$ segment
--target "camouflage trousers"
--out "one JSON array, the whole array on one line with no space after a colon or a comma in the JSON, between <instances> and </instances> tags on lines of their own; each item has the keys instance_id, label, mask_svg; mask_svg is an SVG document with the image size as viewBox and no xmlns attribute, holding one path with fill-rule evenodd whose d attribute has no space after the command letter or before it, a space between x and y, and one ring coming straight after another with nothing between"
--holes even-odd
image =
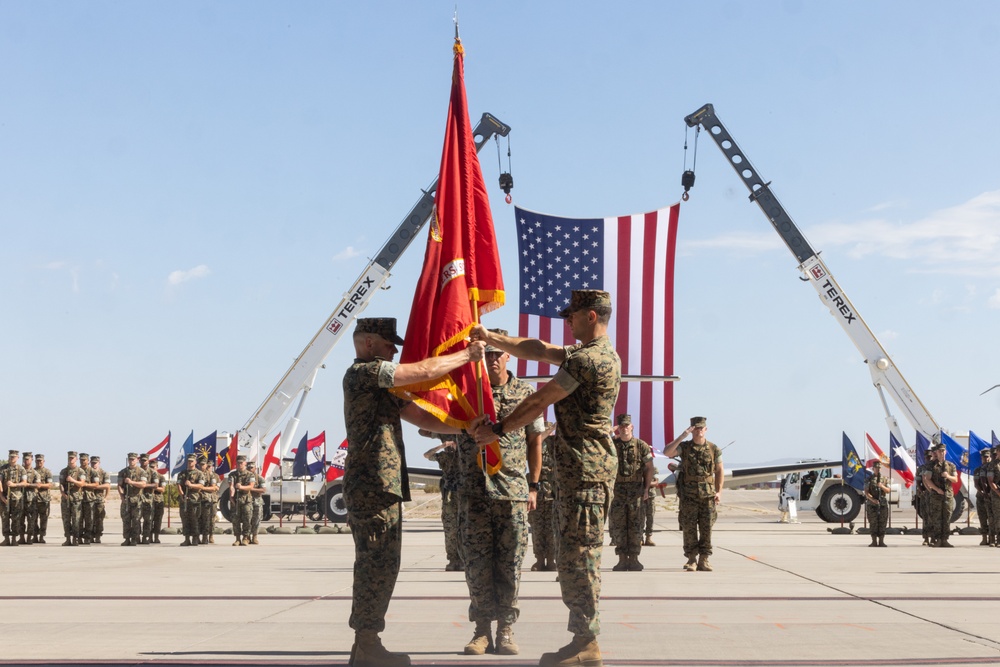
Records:
<instances>
[{"instance_id":1,"label":"camouflage trousers","mask_svg":"<svg viewBox=\"0 0 1000 667\"><path fill-rule=\"evenodd\" d=\"M348 626L356 631L367 630L381 632L385 626L385 617L398 576L401 558L401 504L398 498L387 494L377 494L376 498L370 498L359 508L357 502L349 505L347 522L351 530L355 546L355 557L352 592L352 608Z\"/></svg>"},{"instance_id":2,"label":"camouflage trousers","mask_svg":"<svg viewBox=\"0 0 1000 667\"><path fill-rule=\"evenodd\" d=\"M252 510L250 526L250 534L254 536L258 534L263 512L263 502L255 502L252 503Z\"/></svg>"},{"instance_id":3,"label":"camouflage trousers","mask_svg":"<svg viewBox=\"0 0 1000 667\"><path fill-rule=\"evenodd\" d=\"M200 501L196 500L185 500L181 506L181 516L184 536L188 538L199 536L201 534L200 525ZM234 521L234 534L236 531L236 524Z\"/></svg>"},{"instance_id":4,"label":"camouflage trousers","mask_svg":"<svg viewBox=\"0 0 1000 667\"><path fill-rule=\"evenodd\" d=\"M217 501L210 500L208 501L202 500L200 504L199 515L199 526L201 535L210 535L214 534L214 530L216 518L217 506Z\"/></svg>"},{"instance_id":5,"label":"camouflage trousers","mask_svg":"<svg viewBox=\"0 0 1000 667\"><path fill-rule=\"evenodd\" d=\"M611 496L611 490L608 484L583 482L571 488L559 486L556 504L558 547L557 562L562 600L569 610L568 630L578 638L586 640L595 639L600 632L599 605L601 586L601 563L605 520Z\"/></svg>"},{"instance_id":6,"label":"camouflage trousers","mask_svg":"<svg viewBox=\"0 0 1000 667\"><path fill-rule=\"evenodd\" d=\"M23 516L21 534L29 537L33 537L37 536L37 530L36 526L37 520L36 516L37 512L36 500L33 498L26 498L23 507Z\"/></svg>"},{"instance_id":7,"label":"camouflage trousers","mask_svg":"<svg viewBox=\"0 0 1000 667\"><path fill-rule=\"evenodd\" d=\"M875 505L866 501L865 506L866 516L870 530L870 534L874 537L884 537L888 521L889 508L888 505Z\"/></svg>"},{"instance_id":8,"label":"camouflage trousers","mask_svg":"<svg viewBox=\"0 0 1000 667\"><path fill-rule=\"evenodd\" d=\"M152 527L152 536L158 536L161 532L162 524L162 520L164 513L165 503L160 495L160 500L154 500L152 511L152 517L151 521Z\"/></svg>"},{"instance_id":9,"label":"camouflage trousers","mask_svg":"<svg viewBox=\"0 0 1000 667\"><path fill-rule=\"evenodd\" d=\"M610 506L608 519L610 534L616 545L615 553L619 555L638 556L641 550L642 538L642 516L643 484L639 482L617 482L614 487L614 494Z\"/></svg>"},{"instance_id":10,"label":"camouflage trousers","mask_svg":"<svg viewBox=\"0 0 1000 667\"><path fill-rule=\"evenodd\" d=\"M12 540L22 534L22 525L24 521L24 505L23 496L11 496L9 495L5 506L6 510L4 517L4 527L3 532L4 536L9 536Z\"/></svg>"},{"instance_id":11,"label":"camouflage trousers","mask_svg":"<svg viewBox=\"0 0 1000 667\"><path fill-rule=\"evenodd\" d=\"M914 505L917 513L922 523L922 528L921 532L924 539L928 539L931 534L931 527L928 518L928 512L927 491L923 491L915 500Z\"/></svg>"},{"instance_id":12,"label":"camouflage trousers","mask_svg":"<svg viewBox=\"0 0 1000 667\"><path fill-rule=\"evenodd\" d=\"M249 538L251 534L251 524L253 508L252 502L237 502L234 507L233 526L234 535L239 539L243 537Z\"/></svg>"},{"instance_id":13,"label":"camouflage trousers","mask_svg":"<svg viewBox=\"0 0 1000 667\"><path fill-rule=\"evenodd\" d=\"M94 535L93 525L94 527L94 501L85 499L81 504L80 533L80 538L92 538Z\"/></svg>"},{"instance_id":14,"label":"camouflage trousers","mask_svg":"<svg viewBox=\"0 0 1000 667\"><path fill-rule=\"evenodd\" d=\"M653 530L655 511L655 499L652 497L646 497L642 503L642 523L644 523L644 532L647 537L651 536Z\"/></svg>"},{"instance_id":15,"label":"camouflage trousers","mask_svg":"<svg viewBox=\"0 0 1000 667\"><path fill-rule=\"evenodd\" d=\"M939 540L947 539L950 529L950 518L954 508L954 498L945 496L931 491L927 496L927 521L930 537Z\"/></svg>"},{"instance_id":16,"label":"camouflage trousers","mask_svg":"<svg viewBox=\"0 0 1000 667\"><path fill-rule=\"evenodd\" d=\"M10 524L9 501L5 503L0 503L0 528L4 537L8 537L10 534Z\"/></svg>"},{"instance_id":17,"label":"camouflage trousers","mask_svg":"<svg viewBox=\"0 0 1000 667\"><path fill-rule=\"evenodd\" d=\"M462 523L460 517L458 493L452 491L442 491L442 508L441 513L445 543L446 556L449 563L464 563L464 549L462 543L460 529Z\"/></svg>"},{"instance_id":18,"label":"camouflage trousers","mask_svg":"<svg viewBox=\"0 0 1000 667\"><path fill-rule=\"evenodd\" d=\"M64 531L64 535L67 539L80 537L81 528L82 500L74 500L64 497L61 502L62 518Z\"/></svg>"},{"instance_id":19,"label":"camouflage trousers","mask_svg":"<svg viewBox=\"0 0 1000 667\"><path fill-rule=\"evenodd\" d=\"M527 546L527 513L525 501L510 501L464 496L461 500L462 530L466 580L470 595L469 620L479 624L496 620L499 624L513 625L518 617L518 595L521 568Z\"/></svg>"},{"instance_id":20,"label":"camouflage trousers","mask_svg":"<svg viewBox=\"0 0 1000 667\"><path fill-rule=\"evenodd\" d=\"M528 513L528 519L531 530L531 536L533 553L537 561L547 560L555 563L555 544L556 538L554 522L555 503L553 499L538 500L536 508Z\"/></svg>"},{"instance_id":21,"label":"camouflage trousers","mask_svg":"<svg viewBox=\"0 0 1000 667\"><path fill-rule=\"evenodd\" d=\"M129 541L139 542L141 535L141 500L137 497L127 497L122 500L121 513L123 524L122 534L124 540Z\"/></svg>"},{"instance_id":22,"label":"camouflage trousers","mask_svg":"<svg viewBox=\"0 0 1000 667\"><path fill-rule=\"evenodd\" d=\"M34 534L38 537L45 537L47 533L47 526L51 508L51 501L36 501L35 510L35 520L36 522Z\"/></svg>"},{"instance_id":23,"label":"camouflage trousers","mask_svg":"<svg viewBox=\"0 0 1000 667\"><path fill-rule=\"evenodd\" d=\"M989 500L990 506L990 532L995 538L1000 537L1000 495L991 492Z\"/></svg>"},{"instance_id":24,"label":"camouflage trousers","mask_svg":"<svg viewBox=\"0 0 1000 667\"><path fill-rule=\"evenodd\" d=\"M90 536L93 538L99 538L103 536L104 530L104 521L106 517L106 504L104 500L93 501L92 512L92 533Z\"/></svg>"},{"instance_id":25,"label":"camouflage trousers","mask_svg":"<svg viewBox=\"0 0 1000 667\"><path fill-rule=\"evenodd\" d=\"M148 541L152 533L152 500L151 495L144 494L140 496L141 500L140 505L140 533L143 540Z\"/></svg>"},{"instance_id":26,"label":"camouflage trousers","mask_svg":"<svg viewBox=\"0 0 1000 667\"><path fill-rule=\"evenodd\" d=\"M704 499L681 497L679 500L679 523L683 536L683 549L685 557L692 558L700 555L709 556L713 554L711 532L717 517L715 498Z\"/></svg>"},{"instance_id":27,"label":"camouflage trousers","mask_svg":"<svg viewBox=\"0 0 1000 667\"><path fill-rule=\"evenodd\" d=\"M982 493L976 493L976 511L980 526L980 534L985 536L990 534L990 520L991 504L989 495Z\"/></svg>"}]
</instances>

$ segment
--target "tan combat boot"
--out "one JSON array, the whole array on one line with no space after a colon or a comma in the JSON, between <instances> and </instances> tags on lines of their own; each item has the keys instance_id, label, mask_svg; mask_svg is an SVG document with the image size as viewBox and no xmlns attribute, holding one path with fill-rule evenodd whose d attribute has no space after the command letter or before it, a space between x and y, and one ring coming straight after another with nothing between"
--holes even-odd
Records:
<instances>
[{"instance_id":1,"label":"tan combat boot","mask_svg":"<svg viewBox=\"0 0 1000 667\"><path fill-rule=\"evenodd\" d=\"M654 547L656 546L652 539L651 540L651 535L646 535L645 541L643 542L643 546L648 547Z\"/></svg>"},{"instance_id":2,"label":"tan combat boot","mask_svg":"<svg viewBox=\"0 0 1000 667\"><path fill-rule=\"evenodd\" d=\"M539 662L539 667L603 667L603 662L600 650L596 639L575 637L570 643L556 652L543 654Z\"/></svg>"},{"instance_id":3,"label":"tan combat boot","mask_svg":"<svg viewBox=\"0 0 1000 667\"><path fill-rule=\"evenodd\" d=\"M254 534L251 539L250 543L253 545L258 545L259 543L257 534Z\"/></svg>"},{"instance_id":4,"label":"tan combat boot","mask_svg":"<svg viewBox=\"0 0 1000 667\"><path fill-rule=\"evenodd\" d=\"M514 641L512 627L509 625L498 624L495 643L495 652L499 655L517 655L519 652L519 647Z\"/></svg>"},{"instance_id":5,"label":"tan combat boot","mask_svg":"<svg viewBox=\"0 0 1000 667\"><path fill-rule=\"evenodd\" d=\"M210 544L214 544L215 543L214 538L214 534L210 534L208 540ZM156 542L159 543L159 539L157 537Z\"/></svg>"},{"instance_id":6,"label":"tan combat boot","mask_svg":"<svg viewBox=\"0 0 1000 667\"><path fill-rule=\"evenodd\" d=\"M706 555L700 555L697 565L697 571L714 571L709 562L709 557Z\"/></svg>"},{"instance_id":7,"label":"tan combat boot","mask_svg":"<svg viewBox=\"0 0 1000 667\"><path fill-rule=\"evenodd\" d=\"M349 665L353 667L409 667L411 663L408 655L388 652L383 646L377 632L372 630L357 631Z\"/></svg>"},{"instance_id":8,"label":"tan combat boot","mask_svg":"<svg viewBox=\"0 0 1000 667\"><path fill-rule=\"evenodd\" d=\"M242 545L242 541L241 539L237 537L232 546L240 546Z\"/></svg>"},{"instance_id":9,"label":"tan combat boot","mask_svg":"<svg viewBox=\"0 0 1000 667\"><path fill-rule=\"evenodd\" d=\"M686 571L691 572L696 570L696 566L697 560L694 556L688 558L686 564L682 567Z\"/></svg>"},{"instance_id":10,"label":"tan combat boot","mask_svg":"<svg viewBox=\"0 0 1000 667\"><path fill-rule=\"evenodd\" d=\"M483 623L479 622L476 626L473 637L464 648L465 655L482 655L492 650L492 643L490 623Z\"/></svg>"}]
</instances>

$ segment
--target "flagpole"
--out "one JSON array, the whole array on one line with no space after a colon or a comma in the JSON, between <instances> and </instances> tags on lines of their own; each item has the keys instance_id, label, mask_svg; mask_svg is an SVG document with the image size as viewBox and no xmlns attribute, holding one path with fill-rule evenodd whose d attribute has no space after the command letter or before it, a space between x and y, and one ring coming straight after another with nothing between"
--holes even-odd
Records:
<instances>
[{"instance_id":1,"label":"flagpole","mask_svg":"<svg viewBox=\"0 0 1000 667\"><path fill-rule=\"evenodd\" d=\"M864 463L862 469L862 480L866 488L867 485L867 474L869 451L868 435L866 431L865 435L864 448L865 455L864 458ZM863 527L867 528L867 510L863 514ZM867 489L863 487L862 496L864 500L864 504L867 505L867 498L865 497Z\"/></svg>"}]
</instances>

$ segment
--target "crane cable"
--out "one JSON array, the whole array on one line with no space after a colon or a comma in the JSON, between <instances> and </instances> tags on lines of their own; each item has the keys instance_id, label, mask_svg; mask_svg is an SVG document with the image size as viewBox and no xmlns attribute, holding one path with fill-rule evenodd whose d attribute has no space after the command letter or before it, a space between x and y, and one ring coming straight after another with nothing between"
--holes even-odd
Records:
<instances>
[{"instance_id":1,"label":"crane cable","mask_svg":"<svg viewBox=\"0 0 1000 667\"><path fill-rule=\"evenodd\" d=\"M685 202L689 200L689 191L695 182L695 173L697 154L698 139L701 129L701 125L697 125L695 134L694 143L692 167L689 171L687 167L688 133L689 127L685 126L684 153L684 171L682 175L681 183L684 189L681 199Z\"/></svg>"},{"instance_id":2,"label":"crane cable","mask_svg":"<svg viewBox=\"0 0 1000 667\"><path fill-rule=\"evenodd\" d=\"M507 138L507 146L508 168L506 172L503 171L501 156L501 151L499 143L499 135L494 136L497 149L498 165L500 172L499 181L499 185L506 195L505 200L507 204L511 204L512 200L510 192L513 187L513 179L511 173L511 161L510 138L508 133Z\"/></svg>"}]
</instances>

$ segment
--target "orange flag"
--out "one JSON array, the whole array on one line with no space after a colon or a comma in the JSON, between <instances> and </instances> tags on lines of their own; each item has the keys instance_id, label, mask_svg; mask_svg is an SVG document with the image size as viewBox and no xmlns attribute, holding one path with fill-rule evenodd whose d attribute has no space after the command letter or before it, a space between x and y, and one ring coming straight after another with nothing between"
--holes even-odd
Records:
<instances>
[{"instance_id":1,"label":"orange flag","mask_svg":"<svg viewBox=\"0 0 1000 667\"><path fill-rule=\"evenodd\" d=\"M505 296L494 227L468 113L464 84L463 47L456 37L452 87L440 171L422 273L416 288L400 359L401 363L416 362L428 357L446 355L465 348L467 335L480 316L504 304ZM470 420L484 413L496 418L488 376L483 368L477 381L475 366L468 364L446 375L429 382L394 388L394 393L416 403L445 423L455 427L465 428ZM499 444L495 443L485 450L486 468L492 474L500 465Z\"/></svg>"}]
</instances>

